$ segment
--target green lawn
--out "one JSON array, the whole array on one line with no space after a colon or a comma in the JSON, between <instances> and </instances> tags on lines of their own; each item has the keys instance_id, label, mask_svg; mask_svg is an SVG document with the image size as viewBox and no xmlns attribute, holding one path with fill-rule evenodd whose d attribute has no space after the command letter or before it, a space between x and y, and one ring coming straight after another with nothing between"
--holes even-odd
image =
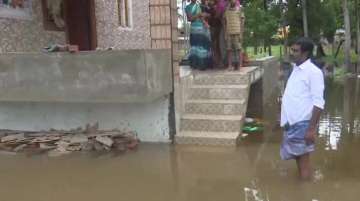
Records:
<instances>
[{"instance_id":1,"label":"green lawn","mask_svg":"<svg viewBox=\"0 0 360 201\"><path fill-rule=\"evenodd\" d=\"M263 50L263 47L259 48L258 49L258 54L255 54L254 51L254 47L247 47L246 50L247 55L248 53L249 58L254 59L260 58L264 57L269 56L268 51L268 49L265 53ZM280 45L273 45L272 47L271 45L272 52L272 56L274 56L280 58L281 56L281 51L283 55L283 47Z\"/></svg>"},{"instance_id":2,"label":"green lawn","mask_svg":"<svg viewBox=\"0 0 360 201\"><path fill-rule=\"evenodd\" d=\"M335 58L332 48L325 48L324 50L326 55L325 60L326 62L333 63L335 62L340 65L344 63L344 59L345 57L344 53L343 48L341 48L337 57ZM259 47L258 55L257 53L255 56L254 52L254 48L253 47L249 47L246 49L247 55L248 53L249 58L253 59L260 58L268 56L268 51L264 52L264 51L261 52ZM273 45L272 48L272 56L274 56L280 58L282 57L284 53L284 49L282 45ZM357 60L357 56L354 49L351 52L351 62L355 63Z\"/></svg>"}]
</instances>

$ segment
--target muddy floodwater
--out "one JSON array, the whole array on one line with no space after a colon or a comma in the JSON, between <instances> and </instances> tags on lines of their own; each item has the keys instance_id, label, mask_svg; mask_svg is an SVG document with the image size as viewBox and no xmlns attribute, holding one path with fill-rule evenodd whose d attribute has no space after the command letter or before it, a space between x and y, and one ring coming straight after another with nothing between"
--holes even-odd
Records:
<instances>
[{"instance_id":1,"label":"muddy floodwater","mask_svg":"<svg viewBox=\"0 0 360 201\"><path fill-rule=\"evenodd\" d=\"M0 201L103 201L107 200L126 201L316 201L360 201L360 79L354 78L341 83L328 82L326 92L326 109L323 114L320 125L316 151L312 156L312 162L314 169L314 178L312 182L306 183L299 181L294 161L282 161L278 158L282 132L276 125L277 113L273 112L264 115L265 132L256 134L251 134L243 138L238 148L227 148L178 146L159 144L141 144L138 150L124 154L84 154L80 153L54 158L46 156L10 155L0 154ZM270 101L266 106L264 111L277 111L275 103Z\"/></svg>"}]
</instances>

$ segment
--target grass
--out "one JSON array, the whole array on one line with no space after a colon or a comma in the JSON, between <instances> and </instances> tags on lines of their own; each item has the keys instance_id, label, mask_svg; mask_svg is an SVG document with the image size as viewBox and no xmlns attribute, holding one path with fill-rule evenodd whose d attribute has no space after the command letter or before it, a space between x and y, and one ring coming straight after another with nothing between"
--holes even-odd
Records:
<instances>
[{"instance_id":1,"label":"grass","mask_svg":"<svg viewBox=\"0 0 360 201\"><path fill-rule=\"evenodd\" d=\"M339 52L337 57L335 58L333 54L332 49L331 47L327 48L324 48L324 50L326 55L324 59L327 63L331 63L335 64L340 65L340 66L344 64L345 58L344 50L341 48ZM250 59L255 59L264 57L269 56L268 52L261 51L264 49L259 47L258 51L258 55L254 53L254 47L247 47L246 51ZM274 56L280 59L281 59L284 54L284 49L282 45L272 45L272 56ZM351 52L351 62L356 64L358 55L356 54L354 49L352 49Z\"/></svg>"},{"instance_id":2,"label":"grass","mask_svg":"<svg viewBox=\"0 0 360 201\"><path fill-rule=\"evenodd\" d=\"M265 53L263 50L263 47L259 47L258 50L258 54L255 54L254 51L254 47L247 47L246 49L246 53L247 53L250 59L255 59L262 58L268 56L269 56L268 51L268 49ZM283 47L280 45L273 45L271 46L272 52L272 56L274 56L278 58L280 58L282 57L281 52L283 53Z\"/></svg>"}]
</instances>

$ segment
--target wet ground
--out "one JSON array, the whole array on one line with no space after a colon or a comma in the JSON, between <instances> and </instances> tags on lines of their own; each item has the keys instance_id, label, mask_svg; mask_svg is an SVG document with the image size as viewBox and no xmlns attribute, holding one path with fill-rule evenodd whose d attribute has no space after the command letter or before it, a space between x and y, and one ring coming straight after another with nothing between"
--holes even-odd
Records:
<instances>
[{"instance_id":1,"label":"wet ground","mask_svg":"<svg viewBox=\"0 0 360 201\"><path fill-rule=\"evenodd\" d=\"M308 183L300 182L297 176L296 167L294 161L280 161L279 156L279 148L281 137L281 131L275 126L276 120L276 104L270 101L264 113L265 132L261 134L252 134L243 139L240 146L235 149L164 145L154 144L141 144L137 152L130 152L122 155L108 154L103 155L75 154L58 158L49 158L45 156L30 156L18 155L14 156L0 155L0 201L63 201L67 200L86 201L113 200L138 201L261 201L360 201L360 79L348 79L342 84L331 82L327 84L326 98L327 102L325 111L322 116L317 144L317 149L312 158L315 174L314 180Z\"/></svg>"}]
</instances>

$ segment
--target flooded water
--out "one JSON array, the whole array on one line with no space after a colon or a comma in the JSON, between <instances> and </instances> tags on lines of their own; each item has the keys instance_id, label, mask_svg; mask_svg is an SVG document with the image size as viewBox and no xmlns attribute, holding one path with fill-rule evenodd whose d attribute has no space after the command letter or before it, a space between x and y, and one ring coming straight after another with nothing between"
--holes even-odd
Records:
<instances>
[{"instance_id":1,"label":"flooded water","mask_svg":"<svg viewBox=\"0 0 360 201\"><path fill-rule=\"evenodd\" d=\"M280 161L279 156L279 149L281 138L281 130L275 126L276 118L275 112L264 115L265 132L261 134L252 134L243 139L239 147L233 149L225 148L181 146L176 146L160 144L142 144L137 151L119 155L108 154L104 155L76 154L58 158L49 158L45 156L31 156L18 155L14 156L0 155L0 201L63 201L67 200L86 201L113 200L138 201L269 201L360 201L360 79L353 78L341 84L330 81L327 85L326 98L327 104L321 120L316 152L312 156L312 162L315 172L314 181L305 183L298 180L295 161ZM267 111L276 111L276 104L270 103Z\"/></svg>"}]
</instances>

